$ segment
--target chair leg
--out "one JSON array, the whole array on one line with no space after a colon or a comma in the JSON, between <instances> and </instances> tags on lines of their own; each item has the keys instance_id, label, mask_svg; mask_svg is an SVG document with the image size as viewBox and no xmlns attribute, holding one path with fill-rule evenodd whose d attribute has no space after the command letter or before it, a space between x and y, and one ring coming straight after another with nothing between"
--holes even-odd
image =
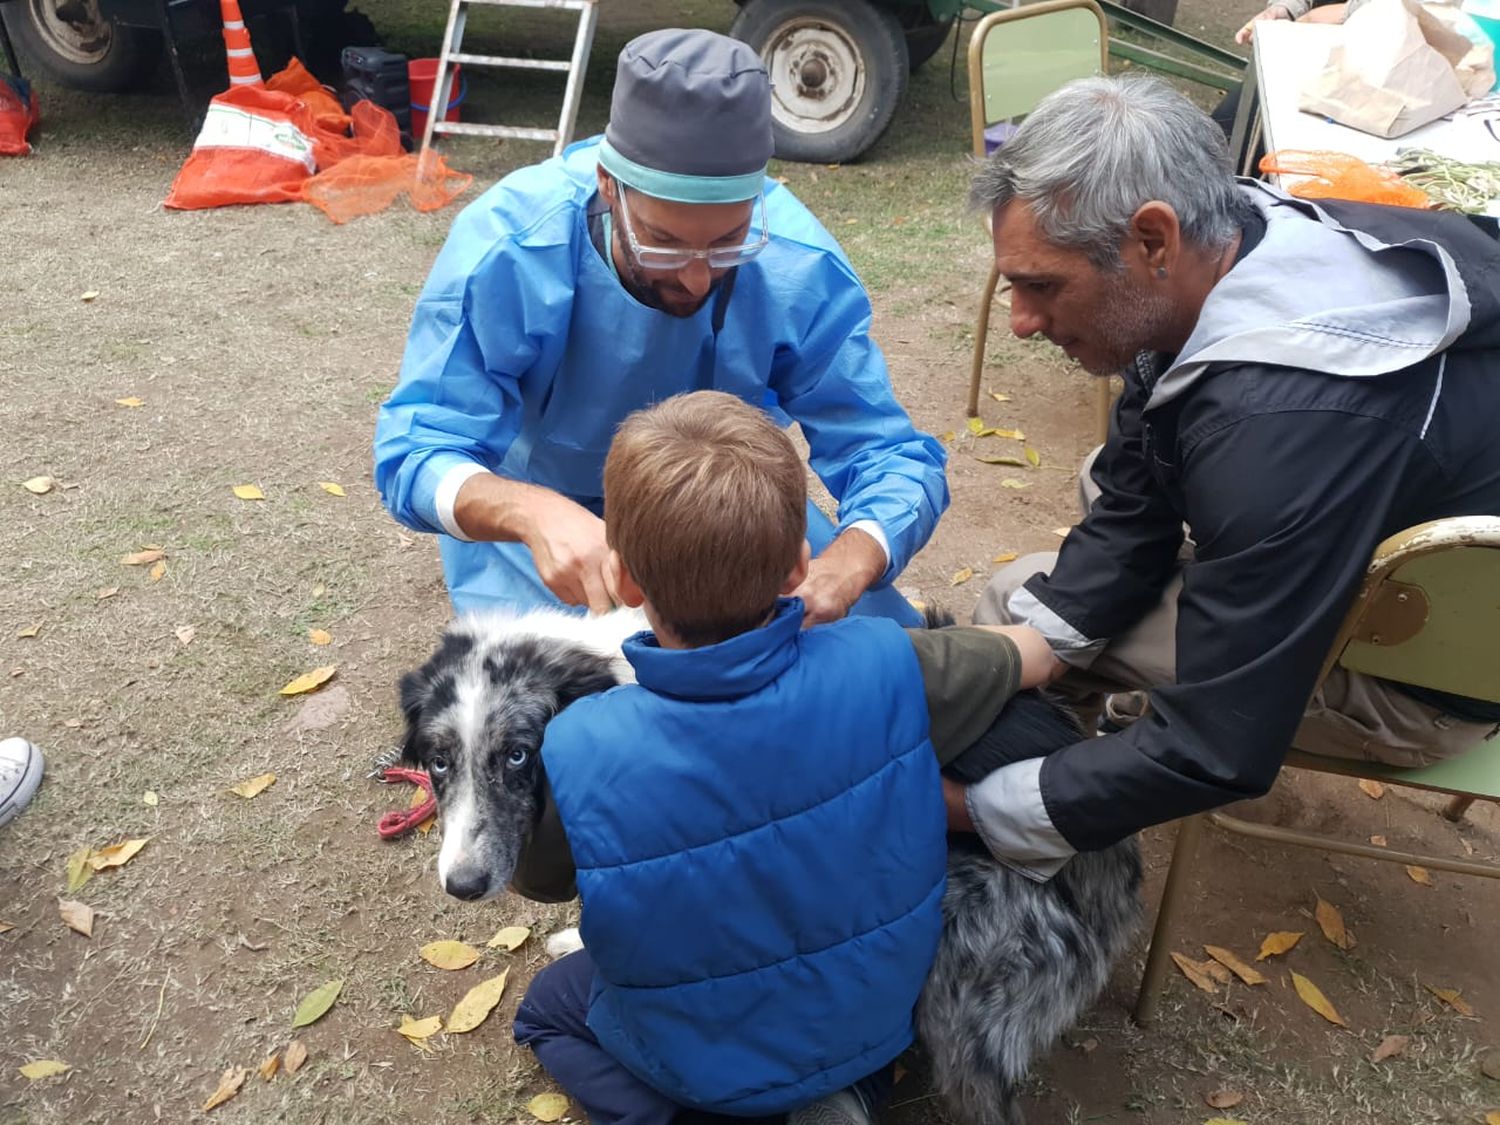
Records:
<instances>
[{"instance_id":1,"label":"chair leg","mask_svg":"<svg viewBox=\"0 0 1500 1125\"><path fill-rule=\"evenodd\" d=\"M968 417L975 417L979 415L978 403L991 309L1000 276L997 265L992 264L979 308L967 409Z\"/></svg>"},{"instance_id":2,"label":"chair leg","mask_svg":"<svg viewBox=\"0 0 1500 1125\"><path fill-rule=\"evenodd\" d=\"M1133 1015L1136 1025L1149 1026L1154 1019L1164 977L1169 963L1169 935L1176 918L1177 910L1188 880L1188 870L1205 818L1199 814L1180 820L1177 835L1157 917L1153 931L1142 981Z\"/></svg>"},{"instance_id":3,"label":"chair leg","mask_svg":"<svg viewBox=\"0 0 1500 1125\"><path fill-rule=\"evenodd\" d=\"M1457 823L1463 820L1469 808L1474 802L1475 798L1471 796L1459 796L1452 799L1442 811L1442 815L1446 820Z\"/></svg>"}]
</instances>

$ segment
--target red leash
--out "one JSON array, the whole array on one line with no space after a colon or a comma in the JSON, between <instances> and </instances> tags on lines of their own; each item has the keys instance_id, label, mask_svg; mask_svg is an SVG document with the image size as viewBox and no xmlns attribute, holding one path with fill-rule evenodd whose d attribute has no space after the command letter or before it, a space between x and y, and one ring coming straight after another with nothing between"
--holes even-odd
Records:
<instances>
[{"instance_id":1,"label":"red leash","mask_svg":"<svg viewBox=\"0 0 1500 1125\"><path fill-rule=\"evenodd\" d=\"M425 802L407 809L389 811L382 816L378 824L378 831L381 838L386 839L398 838L410 832L437 811L437 803L432 791L432 785L428 775L425 771L398 766L388 766L378 771L377 778L384 783L407 782L416 785L427 794Z\"/></svg>"}]
</instances>

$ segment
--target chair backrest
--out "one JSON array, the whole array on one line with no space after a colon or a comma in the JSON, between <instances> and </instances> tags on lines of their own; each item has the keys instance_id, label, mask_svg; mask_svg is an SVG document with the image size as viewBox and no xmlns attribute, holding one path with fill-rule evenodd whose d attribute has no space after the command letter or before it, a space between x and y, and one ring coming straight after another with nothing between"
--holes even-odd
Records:
<instances>
[{"instance_id":1,"label":"chair backrest","mask_svg":"<svg viewBox=\"0 0 1500 1125\"><path fill-rule=\"evenodd\" d=\"M1451 517L1419 525L1385 540L1377 549L1363 585L1325 665L1324 673L1336 663L1360 673L1491 702L1500 702L1500 516Z\"/></svg>"},{"instance_id":2,"label":"chair backrest","mask_svg":"<svg viewBox=\"0 0 1500 1125\"><path fill-rule=\"evenodd\" d=\"M1104 14L1094 0L1044 0L1038 3L992 13L978 22L971 36L968 59L973 150L976 156L986 156L985 131L988 126L1029 113L1047 95L1071 80L1107 73L1108 33Z\"/></svg>"}]
</instances>

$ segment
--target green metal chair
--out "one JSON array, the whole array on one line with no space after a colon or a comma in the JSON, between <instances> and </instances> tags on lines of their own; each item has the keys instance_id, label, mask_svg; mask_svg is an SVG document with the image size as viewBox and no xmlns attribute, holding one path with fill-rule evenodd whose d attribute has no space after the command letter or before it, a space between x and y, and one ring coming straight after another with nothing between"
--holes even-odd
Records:
<instances>
[{"instance_id":1,"label":"green metal chair","mask_svg":"<svg viewBox=\"0 0 1500 1125\"><path fill-rule=\"evenodd\" d=\"M1321 671L1324 678L1336 664L1358 673L1500 703L1500 517L1453 517L1423 524L1389 538L1378 547L1357 598ZM1145 1026L1152 1019L1169 959L1169 935L1187 882L1186 873L1205 820L1229 832L1275 842L1489 878L1500 878L1500 865L1402 852L1244 820L1219 811L1181 820L1135 1011L1136 1022ZM1464 754L1428 767L1407 769L1309 754L1292 749L1284 766L1361 778L1448 794L1454 798L1443 815L1457 821L1474 799L1500 800L1500 738L1492 738Z\"/></svg>"},{"instance_id":2,"label":"green metal chair","mask_svg":"<svg viewBox=\"0 0 1500 1125\"><path fill-rule=\"evenodd\" d=\"M1044 97L1071 80L1107 73L1109 37L1103 10L1092 0L1045 0L1039 3L993 13L980 20L973 31L968 50L968 64L973 152L981 160L987 155L986 132L991 126L1029 114ZM978 312L967 409L969 416L976 416L991 311L1000 276L993 260ZM1098 381L1100 441L1107 432L1110 393L1109 380Z\"/></svg>"}]
</instances>

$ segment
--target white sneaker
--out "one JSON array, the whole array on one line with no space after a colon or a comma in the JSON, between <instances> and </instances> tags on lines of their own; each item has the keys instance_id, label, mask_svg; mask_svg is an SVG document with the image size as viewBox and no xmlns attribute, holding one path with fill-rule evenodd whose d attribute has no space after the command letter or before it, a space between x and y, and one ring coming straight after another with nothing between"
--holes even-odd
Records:
<instances>
[{"instance_id":1,"label":"white sneaker","mask_svg":"<svg viewBox=\"0 0 1500 1125\"><path fill-rule=\"evenodd\" d=\"M873 1125L873 1120L862 1098L853 1088L846 1088L789 1114L786 1125Z\"/></svg>"},{"instance_id":2,"label":"white sneaker","mask_svg":"<svg viewBox=\"0 0 1500 1125\"><path fill-rule=\"evenodd\" d=\"M0 741L0 825L4 825L23 810L35 794L43 775L43 760L40 750L27 740L19 737L12 737Z\"/></svg>"}]
</instances>

